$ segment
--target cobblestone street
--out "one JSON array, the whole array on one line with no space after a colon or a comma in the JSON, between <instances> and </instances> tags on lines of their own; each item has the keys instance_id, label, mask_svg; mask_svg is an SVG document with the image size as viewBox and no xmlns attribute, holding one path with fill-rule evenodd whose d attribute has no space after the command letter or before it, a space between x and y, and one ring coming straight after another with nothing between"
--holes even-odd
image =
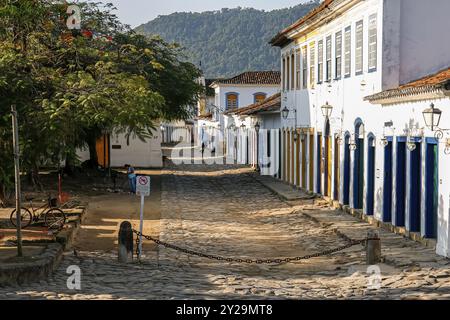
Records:
<instances>
[{"instance_id":1,"label":"cobblestone street","mask_svg":"<svg viewBox=\"0 0 450 320\"><path fill-rule=\"evenodd\" d=\"M0 288L0 299L285 299L421 299L450 298L450 261L434 255L432 250L397 236L391 237L382 233L383 253L386 257L385 263L380 265L382 273L382 288L370 291L364 249L361 244L332 255L289 264L253 265L219 262L191 256L161 247L156 249L152 243L145 242L146 251L142 264L121 265L117 261L117 253L113 251L91 251L67 252L58 270L50 280L20 287ZM269 259L301 256L339 247L346 244L346 240L335 232L337 223L350 230L356 239L364 238L366 225L351 217L309 200L286 203L255 179L253 172L247 168L232 166L183 165L168 167L162 171L161 202L161 217L158 234L150 234L172 244L206 253L229 257ZM82 269L81 290L69 290L66 285L67 278L66 269L72 265L78 265Z\"/></svg>"}]
</instances>

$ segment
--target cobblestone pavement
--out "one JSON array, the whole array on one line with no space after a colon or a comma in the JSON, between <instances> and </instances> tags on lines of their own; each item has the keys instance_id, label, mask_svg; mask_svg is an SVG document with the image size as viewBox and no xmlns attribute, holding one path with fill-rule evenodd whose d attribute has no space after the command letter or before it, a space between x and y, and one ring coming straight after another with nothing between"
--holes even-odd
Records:
<instances>
[{"instance_id":1,"label":"cobblestone pavement","mask_svg":"<svg viewBox=\"0 0 450 320\"><path fill-rule=\"evenodd\" d=\"M382 248L389 259L379 266L382 272L381 289L368 288L369 280L363 247L359 245L332 255L289 264L249 265L213 261L191 256L161 247L156 251L147 251L142 264L120 265L115 252L79 252L76 256L70 252L66 253L62 263L51 279L20 287L0 288L0 299L257 299L450 299L450 269L448 260L439 258L428 249L407 240L399 238L390 238ZM261 258L295 257L345 245L346 241L336 233L336 228L346 228L355 238L363 236L367 226L351 217L308 200L287 203L257 182L248 168L226 166L185 165L168 167L163 173L162 182L160 234L151 235L173 244L195 250L228 257ZM66 285L67 277L66 270L71 264L81 267L81 290L69 290Z\"/></svg>"}]
</instances>

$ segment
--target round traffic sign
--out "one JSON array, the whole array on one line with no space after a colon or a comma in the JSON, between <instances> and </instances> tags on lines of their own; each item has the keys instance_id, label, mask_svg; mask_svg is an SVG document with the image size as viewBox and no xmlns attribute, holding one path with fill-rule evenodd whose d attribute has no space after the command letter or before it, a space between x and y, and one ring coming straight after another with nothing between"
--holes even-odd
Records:
<instances>
[{"instance_id":1,"label":"round traffic sign","mask_svg":"<svg viewBox=\"0 0 450 320\"><path fill-rule=\"evenodd\" d=\"M139 181L138 179L140 185L147 185L148 183L148 178L144 176L139 177Z\"/></svg>"}]
</instances>

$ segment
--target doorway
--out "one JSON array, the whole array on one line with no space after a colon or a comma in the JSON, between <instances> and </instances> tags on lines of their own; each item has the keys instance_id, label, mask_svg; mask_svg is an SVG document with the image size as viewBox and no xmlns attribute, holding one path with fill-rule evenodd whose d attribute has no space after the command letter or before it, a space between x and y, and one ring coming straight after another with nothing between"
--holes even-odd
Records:
<instances>
[{"instance_id":1,"label":"doorway","mask_svg":"<svg viewBox=\"0 0 450 320\"><path fill-rule=\"evenodd\" d=\"M331 149L332 145L331 143L330 128L330 124L328 118L325 127L324 144L325 142L324 149L324 165L323 163L324 169L324 195L328 197L331 197L331 183L332 185L331 178L332 171L331 162Z\"/></svg>"},{"instance_id":2,"label":"doorway","mask_svg":"<svg viewBox=\"0 0 450 320\"><path fill-rule=\"evenodd\" d=\"M345 137L344 150L344 171L343 192L343 204L345 205L349 205L350 203L350 170L351 166L350 161L350 135L348 132Z\"/></svg>"},{"instance_id":3,"label":"doorway","mask_svg":"<svg viewBox=\"0 0 450 320\"><path fill-rule=\"evenodd\" d=\"M414 232L420 232L421 226L421 185L422 180L421 173L421 143L415 142L416 147L414 151L410 151L410 166L409 197L409 209L410 213L409 218L410 225L409 231Z\"/></svg>"},{"instance_id":4,"label":"doorway","mask_svg":"<svg viewBox=\"0 0 450 320\"><path fill-rule=\"evenodd\" d=\"M306 155L307 148L306 143L306 136L303 132L301 140L301 155L302 163L301 161L302 171L301 169L302 175L301 179L302 181L302 185L301 183L302 188L306 189L307 187L307 174Z\"/></svg>"},{"instance_id":5,"label":"doorway","mask_svg":"<svg viewBox=\"0 0 450 320\"><path fill-rule=\"evenodd\" d=\"M388 143L385 148L384 165L384 171L383 194L383 222L392 222L392 200L393 180L393 176L392 172L393 166L393 142L392 137L387 137Z\"/></svg>"},{"instance_id":6,"label":"doorway","mask_svg":"<svg viewBox=\"0 0 450 320\"><path fill-rule=\"evenodd\" d=\"M362 122L359 118L355 123L355 136L356 150L354 151L355 159L354 157L353 186L353 204L355 209L362 209L363 207L364 176L364 127Z\"/></svg>"},{"instance_id":7,"label":"doorway","mask_svg":"<svg viewBox=\"0 0 450 320\"><path fill-rule=\"evenodd\" d=\"M424 238L437 238L437 230L438 208L439 181L438 168L438 140L431 138L427 139L426 152L426 164L425 199L425 229Z\"/></svg>"},{"instance_id":8,"label":"doorway","mask_svg":"<svg viewBox=\"0 0 450 320\"><path fill-rule=\"evenodd\" d=\"M406 166L407 162L406 160L407 156L406 141L406 137L397 137L396 160L396 189L395 218L394 225L400 227L405 227L406 205Z\"/></svg>"},{"instance_id":9,"label":"doorway","mask_svg":"<svg viewBox=\"0 0 450 320\"><path fill-rule=\"evenodd\" d=\"M323 164L322 153L322 134L318 133L317 138L317 151L316 149L317 155L317 170L316 183L317 187L316 188L316 192L321 195L322 190L321 186L323 169L322 162Z\"/></svg>"},{"instance_id":10,"label":"doorway","mask_svg":"<svg viewBox=\"0 0 450 320\"><path fill-rule=\"evenodd\" d=\"M339 201L340 193L340 146L341 148L340 142L340 138L336 136L334 144L334 200Z\"/></svg>"},{"instance_id":11,"label":"doorway","mask_svg":"<svg viewBox=\"0 0 450 320\"><path fill-rule=\"evenodd\" d=\"M368 157L367 180L367 195L366 214L370 216L374 214L374 207L375 185L375 160L376 156L375 137L373 134L370 134L368 140Z\"/></svg>"}]
</instances>

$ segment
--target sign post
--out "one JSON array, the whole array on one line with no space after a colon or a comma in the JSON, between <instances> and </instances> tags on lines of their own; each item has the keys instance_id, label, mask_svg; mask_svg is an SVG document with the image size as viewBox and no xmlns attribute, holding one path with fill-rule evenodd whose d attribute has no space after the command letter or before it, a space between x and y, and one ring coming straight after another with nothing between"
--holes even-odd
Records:
<instances>
[{"instance_id":1,"label":"sign post","mask_svg":"<svg viewBox=\"0 0 450 320\"><path fill-rule=\"evenodd\" d=\"M138 259L140 260L142 253L142 237L143 231L144 211L145 197L146 197L150 196L151 182L151 181L150 177L141 175L137 176L136 185L136 195L141 197L140 218L140 227L139 231L140 233L139 246L138 250L139 254Z\"/></svg>"},{"instance_id":2,"label":"sign post","mask_svg":"<svg viewBox=\"0 0 450 320\"><path fill-rule=\"evenodd\" d=\"M14 158L15 170L15 180L16 202L16 223L17 227L16 231L17 235L17 244L18 258L23 256L22 246L21 217L21 192L20 169L20 154L19 143L18 116L15 104L11 108L12 119L13 137Z\"/></svg>"}]
</instances>

